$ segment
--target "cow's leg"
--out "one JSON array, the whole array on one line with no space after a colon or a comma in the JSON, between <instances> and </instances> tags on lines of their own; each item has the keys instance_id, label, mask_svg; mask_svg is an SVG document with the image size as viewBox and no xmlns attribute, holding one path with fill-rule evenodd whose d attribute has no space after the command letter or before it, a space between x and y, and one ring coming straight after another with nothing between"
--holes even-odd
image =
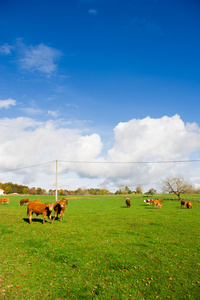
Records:
<instances>
[{"instance_id":1,"label":"cow's leg","mask_svg":"<svg viewBox=\"0 0 200 300\"><path fill-rule=\"evenodd\" d=\"M29 212L29 224L32 224L32 212Z\"/></svg>"},{"instance_id":2,"label":"cow's leg","mask_svg":"<svg viewBox=\"0 0 200 300\"><path fill-rule=\"evenodd\" d=\"M45 224L46 211L43 211L43 224Z\"/></svg>"},{"instance_id":3,"label":"cow's leg","mask_svg":"<svg viewBox=\"0 0 200 300\"><path fill-rule=\"evenodd\" d=\"M64 212L61 212L60 215L60 221L64 220Z\"/></svg>"},{"instance_id":4,"label":"cow's leg","mask_svg":"<svg viewBox=\"0 0 200 300\"><path fill-rule=\"evenodd\" d=\"M51 224L52 224L51 212L49 216L49 217Z\"/></svg>"},{"instance_id":5,"label":"cow's leg","mask_svg":"<svg viewBox=\"0 0 200 300\"><path fill-rule=\"evenodd\" d=\"M56 210L54 215L53 222L57 216L57 214Z\"/></svg>"}]
</instances>

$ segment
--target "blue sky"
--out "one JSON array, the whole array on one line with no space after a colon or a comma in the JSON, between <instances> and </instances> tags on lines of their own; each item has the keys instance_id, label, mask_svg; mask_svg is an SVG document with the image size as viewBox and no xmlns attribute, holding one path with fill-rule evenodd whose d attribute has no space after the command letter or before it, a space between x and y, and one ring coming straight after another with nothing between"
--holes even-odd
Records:
<instances>
[{"instance_id":1,"label":"blue sky","mask_svg":"<svg viewBox=\"0 0 200 300\"><path fill-rule=\"evenodd\" d=\"M44 161L58 159L69 161L78 160L102 160L125 161L168 160L197 158L200 150L199 140L200 60L200 4L198 0L178 1L135 0L125 1L103 0L45 1L3 0L0 4L0 22L1 26L0 39L0 110L2 142L0 150L5 156L2 162L2 173L0 181L6 182L15 178L16 172L4 173L14 167L33 165ZM127 177L120 169L113 175L108 165L105 171L102 163L100 172L92 170L82 170L80 165L75 167L69 166L61 168L62 178L60 184L70 188L95 185L114 189L124 185L129 185L134 189L135 185L140 184L145 188L159 186L156 172L147 167L148 179L138 170L128 172ZM191 147L182 150L178 149L169 150L168 155L163 150L163 156L153 148L153 143L156 148L162 138L155 128L163 128L167 133L169 124L173 124L171 130L173 134L166 136L164 142L173 144L183 137L189 135ZM53 179L46 184L45 172L39 182L35 182L26 169L25 175L22 171L17 180L30 185L43 185L47 188L53 188ZM171 174L170 168L161 172L163 177L179 174L184 176L190 174L184 164L182 169L174 170ZM57 146L63 148L59 152L50 142L59 136L62 142L57 141ZM189 178L195 184L199 183L198 173ZM27 149L21 154L15 148L20 144ZM140 137L140 143L133 143L132 148L126 144L132 139L137 141ZM33 140L40 146L32 154ZM26 148L27 132L29 133L29 142L30 148ZM124 141L129 149L128 154L122 145ZM143 153L142 144L146 146L147 152ZM39 140L40 132L46 137ZM11 144L14 151L6 147ZM156 140L152 140L152 136L156 136Z\"/></svg>"}]
</instances>

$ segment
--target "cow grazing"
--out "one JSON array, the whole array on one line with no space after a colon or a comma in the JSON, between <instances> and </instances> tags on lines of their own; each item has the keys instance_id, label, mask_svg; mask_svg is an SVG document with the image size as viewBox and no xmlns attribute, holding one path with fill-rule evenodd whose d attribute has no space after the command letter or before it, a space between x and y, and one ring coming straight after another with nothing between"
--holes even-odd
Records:
<instances>
[{"instance_id":1,"label":"cow grazing","mask_svg":"<svg viewBox=\"0 0 200 300\"><path fill-rule=\"evenodd\" d=\"M131 205L130 200L129 198L126 198L126 202L125 200L127 207L128 208L130 208Z\"/></svg>"},{"instance_id":2,"label":"cow grazing","mask_svg":"<svg viewBox=\"0 0 200 300\"><path fill-rule=\"evenodd\" d=\"M9 204L9 198L1 198L0 201L0 203L4 204L3 203Z\"/></svg>"},{"instance_id":3,"label":"cow grazing","mask_svg":"<svg viewBox=\"0 0 200 300\"><path fill-rule=\"evenodd\" d=\"M145 199L144 202L148 205L152 204L153 203L153 199Z\"/></svg>"},{"instance_id":4,"label":"cow grazing","mask_svg":"<svg viewBox=\"0 0 200 300\"><path fill-rule=\"evenodd\" d=\"M163 199L158 198L160 199L157 200L163 204L164 203Z\"/></svg>"},{"instance_id":5,"label":"cow grazing","mask_svg":"<svg viewBox=\"0 0 200 300\"><path fill-rule=\"evenodd\" d=\"M68 199L64 199L56 201L56 203L54 205L54 209L55 213L53 221L54 221L57 216L57 220L60 213L60 221L64 220L64 216L65 206L66 201L64 201ZM68 205L68 202L67 203Z\"/></svg>"},{"instance_id":6,"label":"cow grazing","mask_svg":"<svg viewBox=\"0 0 200 300\"><path fill-rule=\"evenodd\" d=\"M184 207L182 206L187 207L187 202L183 200L181 200L181 207Z\"/></svg>"},{"instance_id":7,"label":"cow grazing","mask_svg":"<svg viewBox=\"0 0 200 300\"><path fill-rule=\"evenodd\" d=\"M19 203L19 206L25 205L24 204L29 202L29 199L27 198L23 199L21 199Z\"/></svg>"},{"instance_id":8,"label":"cow grazing","mask_svg":"<svg viewBox=\"0 0 200 300\"><path fill-rule=\"evenodd\" d=\"M191 208L192 210L192 206L193 207L191 202L187 202L187 205L186 205L189 210Z\"/></svg>"},{"instance_id":9,"label":"cow grazing","mask_svg":"<svg viewBox=\"0 0 200 300\"><path fill-rule=\"evenodd\" d=\"M162 208L162 203L158 203L160 204L157 204L157 208L160 209Z\"/></svg>"},{"instance_id":10,"label":"cow grazing","mask_svg":"<svg viewBox=\"0 0 200 300\"><path fill-rule=\"evenodd\" d=\"M159 205L160 205L160 201L156 200L153 200L153 207L155 207Z\"/></svg>"},{"instance_id":11,"label":"cow grazing","mask_svg":"<svg viewBox=\"0 0 200 300\"><path fill-rule=\"evenodd\" d=\"M53 203L44 203L32 201L28 203L27 212L27 214L29 218L29 224L33 223L32 222L32 215L34 212L37 216L41 214L43 215L43 225L45 222L45 218L48 214L48 216L52 224L51 215L53 208Z\"/></svg>"}]
</instances>

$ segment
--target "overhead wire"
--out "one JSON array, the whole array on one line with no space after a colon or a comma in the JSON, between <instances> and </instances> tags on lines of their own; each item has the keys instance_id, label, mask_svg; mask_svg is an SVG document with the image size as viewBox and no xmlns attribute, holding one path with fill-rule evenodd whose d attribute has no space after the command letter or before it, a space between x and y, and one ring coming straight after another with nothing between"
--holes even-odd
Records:
<instances>
[{"instance_id":1,"label":"overhead wire","mask_svg":"<svg viewBox=\"0 0 200 300\"><path fill-rule=\"evenodd\" d=\"M200 159L196 159L192 160L178 160L160 161L75 161L69 160L71 161L59 160L55 160L47 162L40 163L33 165L26 166L13 169L5 170L0 170L0 171L7 172L11 172L35 167L44 165L57 162L66 163L88 164L160 164L179 163L189 163L200 162Z\"/></svg>"}]
</instances>

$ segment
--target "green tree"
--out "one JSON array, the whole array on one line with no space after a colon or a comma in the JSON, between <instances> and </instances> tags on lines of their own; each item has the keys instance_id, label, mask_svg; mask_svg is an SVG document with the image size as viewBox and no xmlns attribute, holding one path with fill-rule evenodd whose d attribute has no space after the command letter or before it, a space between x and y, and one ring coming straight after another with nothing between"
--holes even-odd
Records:
<instances>
[{"instance_id":1,"label":"green tree","mask_svg":"<svg viewBox=\"0 0 200 300\"><path fill-rule=\"evenodd\" d=\"M37 195L42 195L43 193L42 189L41 188L37 188Z\"/></svg>"},{"instance_id":2,"label":"green tree","mask_svg":"<svg viewBox=\"0 0 200 300\"><path fill-rule=\"evenodd\" d=\"M156 194L156 190L152 188L150 189L148 189L150 190L146 193L152 195Z\"/></svg>"},{"instance_id":3,"label":"green tree","mask_svg":"<svg viewBox=\"0 0 200 300\"><path fill-rule=\"evenodd\" d=\"M127 185L124 190L125 190L125 193L130 194L130 190Z\"/></svg>"},{"instance_id":4,"label":"green tree","mask_svg":"<svg viewBox=\"0 0 200 300\"><path fill-rule=\"evenodd\" d=\"M61 188L58 192L60 196L63 196L64 194L64 190L62 189Z\"/></svg>"},{"instance_id":5,"label":"green tree","mask_svg":"<svg viewBox=\"0 0 200 300\"><path fill-rule=\"evenodd\" d=\"M12 192L12 187L9 185L7 185L4 191L6 195L7 194L8 194Z\"/></svg>"},{"instance_id":6,"label":"green tree","mask_svg":"<svg viewBox=\"0 0 200 300\"><path fill-rule=\"evenodd\" d=\"M28 194L29 193L29 189L27 188L23 188L22 194L23 193L24 194Z\"/></svg>"}]
</instances>

